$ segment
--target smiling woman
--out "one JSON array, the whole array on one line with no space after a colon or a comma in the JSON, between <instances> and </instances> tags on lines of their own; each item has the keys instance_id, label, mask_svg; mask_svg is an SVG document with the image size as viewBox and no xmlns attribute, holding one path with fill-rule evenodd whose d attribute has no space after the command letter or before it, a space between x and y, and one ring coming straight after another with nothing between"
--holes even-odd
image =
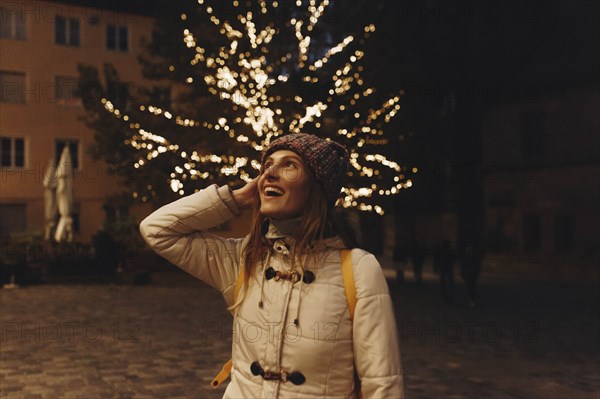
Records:
<instances>
[{"instance_id":1,"label":"smiling woman","mask_svg":"<svg viewBox=\"0 0 600 399\"><path fill-rule=\"evenodd\" d=\"M265 216L275 219L288 219L300 216L304 210L307 196L307 189L309 182L309 171L300 157L292 151L286 150L280 150L270 155L264 163L263 172L258 180L258 187L260 199L260 212Z\"/></svg>"},{"instance_id":2,"label":"smiling woman","mask_svg":"<svg viewBox=\"0 0 600 399\"><path fill-rule=\"evenodd\" d=\"M220 291L234 316L235 338L232 345L231 381L223 396L227 398L327 398L403 398L403 380L393 308L386 281L375 257L359 248L333 212L349 167L348 153L342 145L307 134L289 134L273 141L263 153L261 175L236 191L214 185L159 209L141 223L142 235L154 250L172 262ZM242 239L226 239L210 234L207 230L236 216L242 208L252 208L254 213L250 234ZM221 373L213 385L218 386L223 379Z\"/></svg>"}]
</instances>

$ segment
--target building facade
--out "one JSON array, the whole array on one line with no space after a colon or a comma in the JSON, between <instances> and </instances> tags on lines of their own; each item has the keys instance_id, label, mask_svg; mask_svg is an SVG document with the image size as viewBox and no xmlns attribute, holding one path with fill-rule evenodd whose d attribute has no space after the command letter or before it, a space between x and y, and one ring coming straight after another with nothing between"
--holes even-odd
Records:
<instances>
[{"instance_id":1,"label":"building facade","mask_svg":"<svg viewBox=\"0 0 600 399\"><path fill-rule=\"evenodd\" d=\"M497 107L487 114L483 128L483 145L485 176L485 225L488 247L500 253L511 253L519 263L536 263L569 267L577 263L592 263L598 260L598 243L600 220L600 197L598 181L600 174L600 162L598 151L600 147L600 94L591 88L572 88L545 95L534 101L526 100Z\"/></svg>"},{"instance_id":2,"label":"building facade","mask_svg":"<svg viewBox=\"0 0 600 399\"><path fill-rule=\"evenodd\" d=\"M122 80L134 84L144 82L136 57L142 52L142 43L151 39L154 20L147 16L102 9L45 1L16 1L0 0L0 139L1 169L0 192L0 236L5 237L44 230L43 177L51 159L57 162L65 145L70 149L74 171L74 226L75 240L87 243L102 226L105 218L103 207L107 198L122 191L118 176L108 175L104 165L88 156L88 149L93 141L93 133L84 123L81 118L84 113L78 86L78 64L86 64L101 69L108 62L116 67Z\"/></svg>"}]
</instances>

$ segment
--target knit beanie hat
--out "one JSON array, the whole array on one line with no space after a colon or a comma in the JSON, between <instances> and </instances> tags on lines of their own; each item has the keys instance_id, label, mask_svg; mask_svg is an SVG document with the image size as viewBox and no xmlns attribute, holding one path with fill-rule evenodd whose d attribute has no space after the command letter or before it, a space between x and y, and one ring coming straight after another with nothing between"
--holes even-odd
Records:
<instances>
[{"instance_id":1,"label":"knit beanie hat","mask_svg":"<svg viewBox=\"0 0 600 399\"><path fill-rule=\"evenodd\" d=\"M308 168L312 172L320 186L324 189L329 206L333 206L338 198L349 168L349 156L345 147L337 142L326 140L310 134L300 133L294 133L280 137L271 142L270 146L264 150L261 161L262 165L269 155L279 150L288 150L292 151L301 157Z\"/></svg>"}]
</instances>

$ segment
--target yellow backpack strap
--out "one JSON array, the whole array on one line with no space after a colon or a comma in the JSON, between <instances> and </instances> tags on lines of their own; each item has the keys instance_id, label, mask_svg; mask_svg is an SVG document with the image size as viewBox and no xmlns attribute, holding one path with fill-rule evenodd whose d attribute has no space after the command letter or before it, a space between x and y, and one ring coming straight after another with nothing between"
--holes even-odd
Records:
<instances>
[{"instance_id":1,"label":"yellow backpack strap","mask_svg":"<svg viewBox=\"0 0 600 399\"><path fill-rule=\"evenodd\" d=\"M345 249L341 251L341 263L343 279L346 297L351 320L353 318L357 300L356 295L355 281L354 278L352 264L351 250Z\"/></svg>"},{"instance_id":2,"label":"yellow backpack strap","mask_svg":"<svg viewBox=\"0 0 600 399\"><path fill-rule=\"evenodd\" d=\"M212 388L215 389L223 383L230 376L233 363L232 358L229 361L225 363L222 369L216 377L212 380L211 385ZM233 289L233 304L235 304L239 295L239 291L240 291L244 281L244 269L243 264Z\"/></svg>"},{"instance_id":3,"label":"yellow backpack strap","mask_svg":"<svg viewBox=\"0 0 600 399\"><path fill-rule=\"evenodd\" d=\"M229 360L229 361L225 363L222 369L216 377L212 380L211 385L212 388L215 389L230 376L231 370L233 363L232 359Z\"/></svg>"},{"instance_id":4,"label":"yellow backpack strap","mask_svg":"<svg viewBox=\"0 0 600 399\"><path fill-rule=\"evenodd\" d=\"M355 308L357 303L355 282L353 273L351 251L350 249L341 250L341 263L344 286L350 317L353 320ZM354 376L355 384L357 388L356 389L359 395L358 397L362 399L363 397L360 378L359 378L355 367Z\"/></svg>"}]
</instances>

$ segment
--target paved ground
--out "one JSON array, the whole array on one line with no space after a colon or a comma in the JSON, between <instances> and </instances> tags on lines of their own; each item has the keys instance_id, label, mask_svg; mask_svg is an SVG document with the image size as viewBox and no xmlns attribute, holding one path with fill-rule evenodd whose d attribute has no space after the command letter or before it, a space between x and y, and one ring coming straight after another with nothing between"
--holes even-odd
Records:
<instances>
[{"instance_id":1,"label":"paved ground","mask_svg":"<svg viewBox=\"0 0 600 399\"><path fill-rule=\"evenodd\" d=\"M12 290L0 289L1 346L0 357L0 398L201 398L220 397L223 390L211 391L207 384L229 356L230 344L227 329L230 319L219 296L206 286L181 273L155 273L153 284L146 286L74 285L42 285ZM513 283L484 276L481 286L482 300L477 308L468 308L461 285L457 286L457 304L451 308L443 304L433 275L428 275L423 287L416 286L410 279L394 291L408 398L600 398L598 282L561 284L555 283Z\"/></svg>"}]
</instances>

